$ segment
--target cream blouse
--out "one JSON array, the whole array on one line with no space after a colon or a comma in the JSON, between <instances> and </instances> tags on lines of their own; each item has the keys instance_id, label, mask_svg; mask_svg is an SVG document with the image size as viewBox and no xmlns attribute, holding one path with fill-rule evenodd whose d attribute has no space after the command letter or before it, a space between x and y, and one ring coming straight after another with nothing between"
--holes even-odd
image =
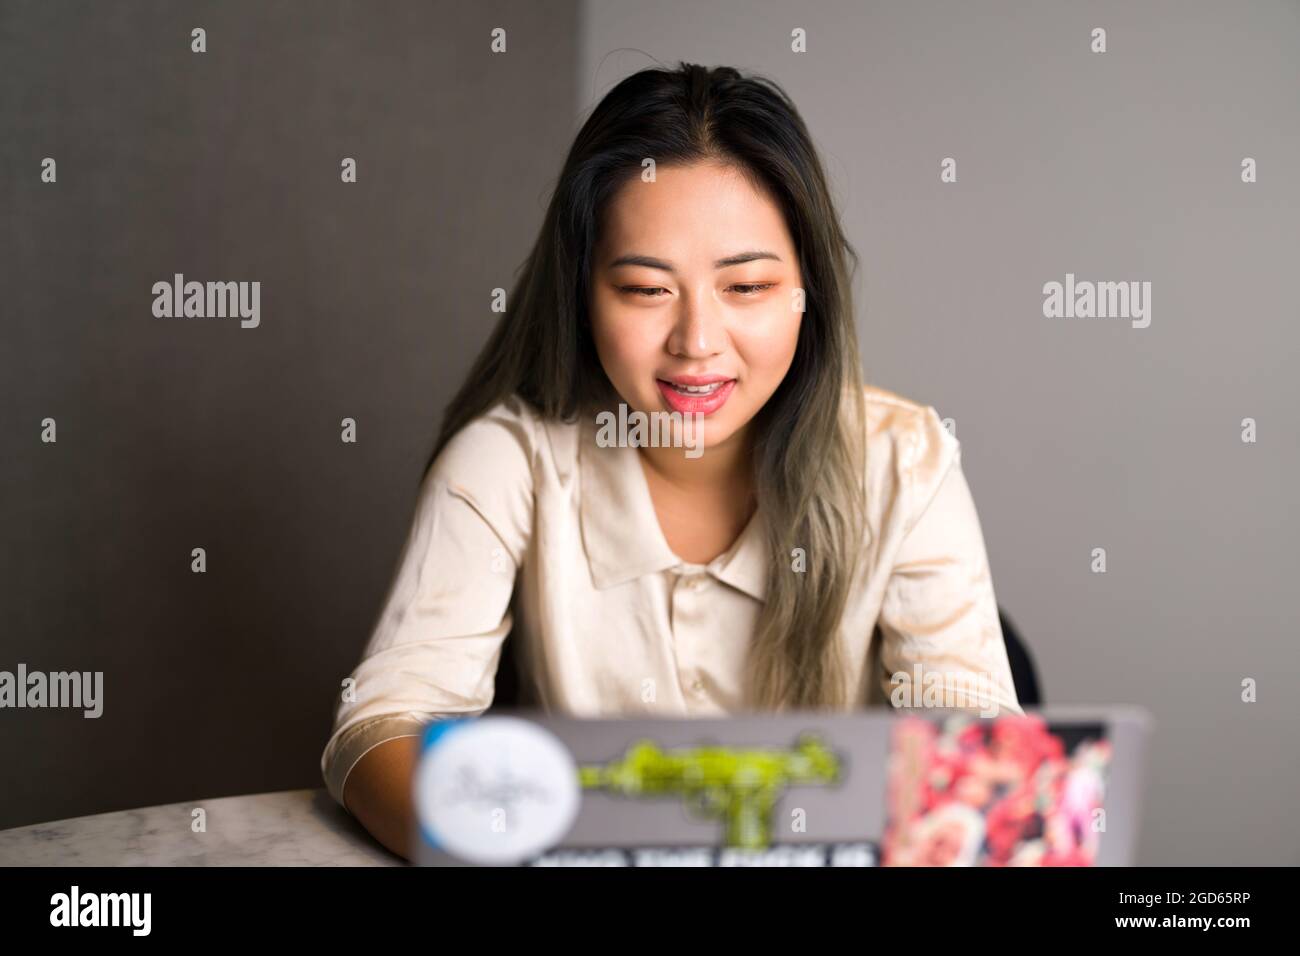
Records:
<instances>
[{"instance_id":1,"label":"cream blouse","mask_svg":"<svg viewBox=\"0 0 1300 956\"><path fill-rule=\"evenodd\" d=\"M417 735L432 718L480 715L491 705L502 642L512 632L518 648L522 705L574 716L716 716L741 711L744 657L764 598L767 557L758 513L729 550L706 565L687 563L673 554L661 531L635 447L598 447L595 420L566 423L544 419L518 398L509 398L473 421L449 442L421 483L411 529L373 634L343 693L321 764L328 791L341 804L347 775L366 751L394 737ZM960 459L960 446L932 409L870 385L866 388L868 523L865 554L840 627L852 682L863 705L954 706L987 714L1000 707L1019 714L982 534ZM977 704L955 690L984 688ZM924 687L949 696L921 698Z\"/></svg>"}]
</instances>

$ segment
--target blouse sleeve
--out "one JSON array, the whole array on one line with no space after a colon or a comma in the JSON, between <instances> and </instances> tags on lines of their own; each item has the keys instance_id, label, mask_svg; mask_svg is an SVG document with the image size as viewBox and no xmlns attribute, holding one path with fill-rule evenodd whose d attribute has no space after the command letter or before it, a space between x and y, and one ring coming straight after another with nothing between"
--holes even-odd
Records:
<instances>
[{"instance_id":1,"label":"blouse sleeve","mask_svg":"<svg viewBox=\"0 0 1300 956\"><path fill-rule=\"evenodd\" d=\"M510 608L516 569L521 565L531 532L534 420L519 400L512 397L469 424L448 443L421 483L409 532L382 610L360 661L342 688L333 728L320 762L328 792L341 806L347 776L363 755L375 746L397 737L419 735L428 721L453 716L478 716L490 706L502 643L512 627Z\"/></svg>"},{"instance_id":2,"label":"blouse sleeve","mask_svg":"<svg viewBox=\"0 0 1300 956\"><path fill-rule=\"evenodd\" d=\"M943 425L933 407L926 407L912 433L903 471L906 501L910 502L912 518L894 561L880 612L882 691L895 707L951 707L992 716L1000 712L1023 713L1014 689L982 532L960 459L960 444Z\"/></svg>"}]
</instances>

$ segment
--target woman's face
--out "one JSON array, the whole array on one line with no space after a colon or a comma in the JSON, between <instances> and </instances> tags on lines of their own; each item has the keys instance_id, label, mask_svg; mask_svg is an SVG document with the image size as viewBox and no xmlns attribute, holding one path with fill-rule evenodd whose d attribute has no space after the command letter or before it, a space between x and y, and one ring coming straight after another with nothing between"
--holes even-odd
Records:
<instances>
[{"instance_id":1,"label":"woman's face","mask_svg":"<svg viewBox=\"0 0 1300 956\"><path fill-rule=\"evenodd\" d=\"M608 205L593 263L590 306L595 343L603 368L623 401L634 411L703 413L703 447L712 449L739 436L781 383L794 358L802 314L802 282L793 242L779 208L734 168L704 163L687 166L658 166L654 183L635 177L626 183Z\"/></svg>"}]
</instances>

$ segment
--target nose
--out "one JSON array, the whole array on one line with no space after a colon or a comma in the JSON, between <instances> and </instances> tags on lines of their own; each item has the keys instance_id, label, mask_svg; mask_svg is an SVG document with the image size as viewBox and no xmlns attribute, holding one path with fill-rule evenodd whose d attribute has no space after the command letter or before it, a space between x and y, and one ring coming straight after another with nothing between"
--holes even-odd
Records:
<instances>
[{"instance_id":1,"label":"nose","mask_svg":"<svg viewBox=\"0 0 1300 956\"><path fill-rule=\"evenodd\" d=\"M707 293L683 296L667 344L668 350L673 356L690 359L709 358L724 351L726 347L726 333L717 303Z\"/></svg>"}]
</instances>

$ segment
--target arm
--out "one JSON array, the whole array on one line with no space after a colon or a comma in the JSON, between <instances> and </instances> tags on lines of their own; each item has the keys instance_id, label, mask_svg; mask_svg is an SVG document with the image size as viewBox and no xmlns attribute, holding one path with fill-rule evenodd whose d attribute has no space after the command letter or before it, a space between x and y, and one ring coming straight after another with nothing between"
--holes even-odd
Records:
<instances>
[{"instance_id":1,"label":"arm","mask_svg":"<svg viewBox=\"0 0 1300 956\"><path fill-rule=\"evenodd\" d=\"M344 791L344 806L372 836L392 852L408 860L413 859L417 833L411 784L418 754L420 737L405 736L390 739L376 746L365 754L348 774Z\"/></svg>"},{"instance_id":2,"label":"arm","mask_svg":"<svg viewBox=\"0 0 1300 956\"><path fill-rule=\"evenodd\" d=\"M948 706L992 716L996 713L1024 713L1016 699L981 527L960 460L960 446L929 407L915 429L904 480L912 521L894 560L879 619L883 640L880 657L882 690L895 706Z\"/></svg>"},{"instance_id":3,"label":"arm","mask_svg":"<svg viewBox=\"0 0 1300 956\"><path fill-rule=\"evenodd\" d=\"M422 482L412 524L387 597L362 658L345 685L331 736L322 754L321 769L329 793L391 851L409 859L417 832L409 788L422 732L432 719L481 715L491 704L502 643L512 627L511 605L516 569L522 562L531 535L532 499L532 421L518 403L506 402L473 422L451 440Z\"/></svg>"}]
</instances>

